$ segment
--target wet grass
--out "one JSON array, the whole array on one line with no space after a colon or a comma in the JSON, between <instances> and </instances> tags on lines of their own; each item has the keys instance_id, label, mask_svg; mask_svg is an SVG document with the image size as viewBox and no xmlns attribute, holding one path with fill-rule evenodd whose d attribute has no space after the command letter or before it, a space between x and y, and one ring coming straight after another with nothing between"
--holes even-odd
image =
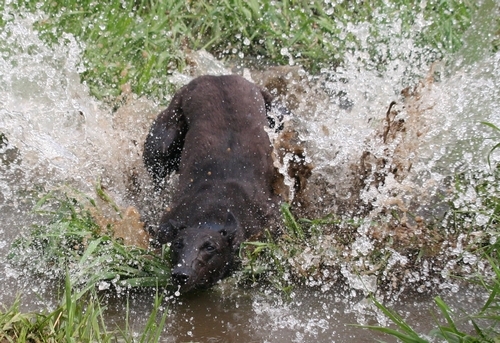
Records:
<instances>
[{"instance_id":1,"label":"wet grass","mask_svg":"<svg viewBox=\"0 0 500 343\"><path fill-rule=\"evenodd\" d=\"M40 225L36 225L28 232L15 240L12 245L8 258L12 264L33 276L37 275L54 279L62 279L67 268L70 267L71 284L85 292L97 285L102 289L112 287L126 289L142 287L164 287L170 285L170 273L165 255L138 247L125 245L121 239L114 237L111 223L105 227L99 226L89 210L96 207L96 203L91 199L75 191L69 192L50 192L37 203L34 211L42 217L48 218L48 222Z\"/></svg>"},{"instance_id":2,"label":"wet grass","mask_svg":"<svg viewBox=\"0 0 500 343\"><path fill-rule=\"evenodd\" d=\"M285 294L289 294L295 286L302 284L308 279L317 279L317 274L322 272L321 264L323 259L319 258L307 266L301 264L300 256L312 246L320 246L318 242L326 233L326 228L341 225L341 221L331 216L325 218L313 220L302 219L298 220L293 215L289 204L285 203L280 207L283 219L283 232L277 237L267 232L265 237L259 242L245 242L241 244L239 256L243 265L236 277L243 283L253 283L258 282L264 285L270 285L275 289L281 291ZM338 246L332 245L328 247L320 247L315 257L325 253L325 260L329 259ZM351 228L356 227L352 224Z\"/></svg>"},{"instance_id":3,"label":"wet grass","mask_svg":"<svg viewBox=\"0 0 500 343\"><path fill-rule=\"evenodd\" d=\"M72 189L63 188L49 193L41 198L34 208L34 212L45 219L43 224L37 224L28 232L15 240L10 250L8 258L10 264L29 278L37 277L64 283L64 290L61 303L55 310L38 313L21 313L19 297L11 306L0 311L0 342L158 342L168 313L166 310L162 313L162 298L157 291L170 286L170 272L165 250L161 253L123 244L122 240L114 237L112 225L100 226L92 213L96 213L96 201ZM131 290L149 288L157 288L153 309L142 333L133 333L128 326L128 311L126 328L107 328L103 314L105 308L96 291L111 289L120 294L129 294ZM119 210L104 191L98 187L98 194L106 199L113 211Z\"/></svg>"},{"instance_id":4,"label":"wet grass","mask_svg":"<svg viewBox=\"0 0 500 343\"><path fill-rule=\"evenodd\" d=\"M391 326L359 325L360 328L374 330L395 337L401 342L410 343L451 342L497 342L500 335L500 257L498 243L499 226L497 218L491 217L488 226L471 225L471 221L456 217L453 225L463 225L456 231L461 234L475 230L491 231L488 237L484 236L465 247L465 251L470 251L487 263L492 273L483 274L476 272L466 276L457 273L456 277L475 285L488 296L479 311L473 312L466 308L453 309L439 296L434 298L435 308L428 313L435 319L435 328L425 334L413 329L413 324L406 321L400 314L386 306L373 295L368 295L381 314L387 317ZM273 238L269 234L264 242L247 242L242 245L240 256L244 265L239 275L241 281L269 285L285 295L290 295L296 286L306 284L322 288L330 282L338 283L340 279L324 278L325 271L334 274L337 270L323 264L324 260L317 257L326 253L323 249L318 255L311 254L313 263L308 267L294 261L305 262L299 258L303 252L309 250L313 252L312 246L316 245L325 236L317 233L332 225L339 227L343 221L329 217L315 220L295 220L286 204L282 209L286 224L285 231L281 237ZM329 247L344 261L350 258L341 244ZM383 262L378 275L384 274L385 263ZM357 225L352 222L348 224L354 232ZM460 215L464 215L467 211L461 208ZM379 256L372 256L376 260L384 260ZM379 287L383 288L383 280L379 280ZM359 269L359 276L367 272ZM496 201L495 210L500 203ZM301 232L300 236L296 234L297 230ZM449 211L456 212L457 208Z\"/></svg>"},{"instance_id":5,"label":"wet grass","mask_svg":"<svg viewBox=\"0 0 500 343\"><path fill-rule=\"evenodd\" d=\"M427 1L423 6L413 1L399 0L342 1L338 2L290 0L286 1L255 0L249 1L234 0L220 1L160 1L148 0L124 2L120 0L97 2L89 0L47 1L24 0L7 5L13 13L43 11L43 18L38 21L36 27L46 42L64 41L67 33L74 35L84 46L82 79L90 88L92 93L99 98L118 96L123 90L130 89L137 95L147 95L162 102L171 91L167 77L172 73L186 69L186 54L189 50L206 49L218 58L236 61L242 60L261 67L270 64L300 64L314 74L325 67L331 70L342 62L347 52L362 51L370 55L368 63L373 68L383 68L389 60L406 58L405 54L391 49L389 45L397 39L413 39L422 49L422 58L428 62L460 49L463 43L463 35L470 26L472 13L476 7L473 2L456 0L438 1ZM15 17L3 16L1 25Z\"/></svg>"},{"instance_id":6,"label":"wet grass","mask_svg":"<svg viewBox=\"0 0 500 343\"><path fill-rule=\"evenodd\" d=\"M218 57L234 61L241 60L261 66L268 64L301 64L314 73L325 67L331 69L341 64L346 54L356 51L368 52L370 68L381 68L390 60L405 58L387 48L393 39L411 38L425 52L426 63L460 49L463 44L463 36L471 24L471 17L476 5L472 2L454 0L440 1L427 1L423 7L408 0L341 1L337 4L323 1L205 1L191 2L169 1L50 1L44 2L25 0L10 4L17 16L25 10L45 12L44 18L35 25L46 42L64 41L64 33L74 34L84 46L82 79L90 88L92 94L99 98L115 97L130 87L134 93L162 101L171 93L168 76L187 67L186 54L190 49L206 49ZM126 246L112 235L112 227L99 227L87 208L97 205L89 198L83 206L81 196L50 193L37 204L36 211L47 218L47 224L34 226L31 232L15 242L10 261L28 272L65 281L65 297L56 311L44 314L21 314L18 301L0 314L1 340L23 342L69 342L74 340L108 342L116 338L116 332L110 333L103 323L103 310L94 292L96 287L122 289L168 286L170 280L164 257L144 249ZM318 255L342 255L342 247L353 242L356 230L362 223L331 217L313 220L295 219L287 205L282 208L286 230L278 239L268 234L264 242L244 242L241 251L243 281L253 282L264 279L287 294L297 282L304 282L326 272L334 273L336 266L324 266L324 260L318 259L305 268L300 256L306 250L319 245ZM463 332L454 319L457 315L440 298L436 298L436 306L445 323L431 333L436 338L450 342L473 341L493 341L498 334L494 326L499 322L500 264L498 257L498 241L484 238L472 248L485 254L495 273L494 279L475 279L491 294L481 311L467 317L474 328L473 334ZM470 233L480 227L486 215L490 237L498 237L498 217L500 209L496 188L498 184L498 168L492 168L492 175L482 176L457 176L457 191L464 190L469 183L476 185L476 193L483 196L485 209L457 207L451 209L449 218L456 231ZM425 337L417 333L396 313L374 300L376 305L396 325L396 329L371 327L407 342L428 342ZM152 327L141 337L143 342L156 341L165 319L155 322L157 313L153 312L148 323ZM323 238L319 233L338 229L337 241L321 245ZM367 29L365 40L354 34L354 28ZM0 26L15 18L1 15ZM494 325L483 327L477 324L486 318ZM37 258L23 261L26 252L36 254ZM125 341L137 341L127 336L127 327L121 334ZM498 31L491 50L498 50ZM419 20L426 21L421 30L415 30ZM71 266L70 277L66 277L66 266ZM393 32L395 22L401 28ZM162 301L157 297L156 310Z\"/></svg>"},{"instance_id":7,"label":"wet grass","mask_svg":"<svg viewBox=\"0 0 500 343\"><path fill-rule=\"evenodd\" d=\"M105 308L94 290L83 292L75 292L68 275L65 280L64 294L60 303L55 310L38 313L22 313L20 309L20 298L17 298L11 307L0 310L0 342L33 343L43 343L100 342L104 343L113 342L139 342L143 343L152 342L158 342L165 323L168 312L161 309L162 299L157 293L155 297L153 309L144 328L141 333L134 333L127 327L123 330L117 327L111 329L106 326L103 313Z\"/></svg>"},{"instance_id":8,"label":"wet grass","mask_svg":"<svg viewBox=\"0 0 500 343\"><path fill-rule=\"evenodd\" d=\"M488 257L491 266L495 274L493 279L487 279L480 278L475 281L489 294L487 299L479 311L472 313L466 309L456 310L452 310L440 296L434 298L436 310L433 316L436 320L436 327L426 334L419 333L413 329L411 325L400 315L372 297L372 300L376 306L392 323L393 327L371 326L360 326L360 327L384 333L397 338L400 342L410 343L414 342L425 343L434 342L436 338L440 342L447 342L451 343L460 342L497 342L500 335L500 261L497 256L495 259Z\"/></svg>"}]
</instances>

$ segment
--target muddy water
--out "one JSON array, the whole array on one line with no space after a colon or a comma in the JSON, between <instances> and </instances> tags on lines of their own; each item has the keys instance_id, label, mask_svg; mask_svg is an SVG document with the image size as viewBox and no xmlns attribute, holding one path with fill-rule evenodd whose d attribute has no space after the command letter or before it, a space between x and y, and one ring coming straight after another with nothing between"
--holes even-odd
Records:
<instances>
[{"instance_id":1,"label":"muddy water","mask_svg":"<svg viewBox=\"0 0 500 343\"><path fill-rule=\"evenodd\" d=\"M389 325L386 318L362 295L354 296L345 289L326 292L305 288L297 288L290 297L284 297L271 291L238 288L231 284L225 284L209 291L180 298L171 298L164 302L169 314L163 339L164 342L186 342L191 341L210 342L371 342L378 340L396 342L391 338L372 331L361 329L355 325ZM436 326L431 315L438 312L428 295L413 294L409 296L404 296L391 304L418 332L427 333ZM145 314L151 311L151 294L142 294L133 296L132 305L132 328L140 332L146 320ZM451 293L442 297L454 308L466 308L473 311L483 299L475 290L464 287L459 295ZM124 301L112 301L107 313L112 322L123 326Z\"/></svg>"},{"instance_id":2,"label":"muddy water","mask_svg":"<svg viewBox=\"0 0 500 343\"><path fill-rule=\"evenodd\" d=\"M492 142L483 139L490 135L479 126L479 120L500 124L500 54L489 53L470 43L458 56L432 66L411 58L420 49L409 41L392 40L393 48L401 52L402 59L389 62L384 73L367 68L366 56L358 52L347 57L345 66L313 76L294 66L259 72L245 71L244 75L274 90L295 113L289 124L294 127L306 148L308 160L316 166L311 177L306 214L317 216L333 212L347 216L355 215L368 221L387 210L418 214L425 219L442 216L446 208L441 202L450 175L465 170L486 170L485 156ZM95 197L93 189L98 177L120 207L136 206L147 220L154 221L158 212L169 199L169 189L158 198L151 198L151 184L141 164L142 143L150 123L160 109L157 103L128 94L122 107L116 111L91 97L87 87L80 82L82 45L72 37L67 35L58 46L49 47L40 41L32 26L42 15L25 15L9 22L0 36L0 133L6 135L0 146L0 202L1 228L0 251L4 273L0 273L0 303L8 305L20 291L27 309L50 307L57 298L52 283L42 280L35 282L3 261L14 237L41 219L30 214L33 205L46 191L67 184ZM441 273L429 274L429 265L413 266L393 288L379 290L372 276L357 277L358 266L370 263L362 258L375 248L365 226L361 226L350 254L357 257L356 264L333 260L325 263L340 263L344 279L342 286L331 280L311 279L308 286L296 288L290 298L260 287L240 288L230 278L210 291L181 298L165 299L164 308L171 312L163 338L165 342L201 341L212 342L319 342L372 341L381 337L348 324L388 324L387 320L365 298L369 290L395 302L386 303L400 310L420 332L428 332L434 322L428 311L433 308L432 295L441 294L458 308L472 309L481 302L476 291L460 285L446 273L454 267L453 259L463 253L459 246L444 246L440 258L450 261ZM131 326L139 332L151 309L152 295L147 292L132 295L130 300ZM109 298L108 320L123 325L125 297ZM216 73L231 72L219 62L204 54L191 57L200 64L193 73L203 73L204 65L216 66ZM391 264L404 270L407 258L393 252ZM318 257L312 247L298 261L305 264ZM485 267L471 257L467 267L472 271ZM189 77L177 75L171 82L184 83ZM477 37L470 33L470 42L477 42ZM354 26L353 32L362 32Z\"/></svg>"}]
</instances>

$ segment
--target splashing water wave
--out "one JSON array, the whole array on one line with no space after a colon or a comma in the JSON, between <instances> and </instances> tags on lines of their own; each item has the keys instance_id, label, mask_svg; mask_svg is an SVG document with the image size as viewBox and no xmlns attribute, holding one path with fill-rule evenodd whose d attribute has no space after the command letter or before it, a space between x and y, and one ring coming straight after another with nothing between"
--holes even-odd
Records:
<instances>
[{"instance_id":1,"label":"splashing water wave","mask_svg":"<svg viewBox=\"0 0 500 343\"><path fill-rule=\"evenodd\" d=\"M364 51L347 56L344 66L313 76L298 67L279 68L264 72L251 72L249 77L275 91L295 114L291 121L306 149L308 160L315 165L309 182L308 201L304 213L313 217L333 213L346 218L356 217L362 222L347 253L351 258L341 262L342 252L334 251L336 237L329 231L289 262L300 271L312 270L321 265L318 276L310 277L306 284L319 287L324 292L332 290L339 276L345 280L356 296L377 291L377 265L366 256L378 248L377 241L388 236L415 236L420 240L426 233L420 224L443 216L449 208L446 202L454 175L471 170L487 170L486 155L491 147L490 134L479 122L484 121L500 124L500 52L487 54L471 62L458 55L430 67L410 38L403 38L387 47L386 55L401 57L387 63L383 71L375 69ZM7 252L9 243L26 223L29 206L20 206L31 191L37 194L66 183L93 196L95 182L99 177L120 206L135 205L150 219L162 208L168 197L148 198L151 185L141 162L142 144L151 122L160 109L154 102L128 94L124 95L124 105L117 110L91 97L88 88L79 81L83 70L81 57L84 46L70 35L66 35L55 45L49 46L40 40L32 25L44 14L22 15L8 21L0 37L0 209L7 225L2 228L3 240L0 244L0 251ZM413 259L392 248L383 251L388 257L385 277L391 294L399 294L417 284L421 291L439 284L439 288L456 290L457 286L449 280L448 272L455 269L459 256L469 270L486 270L480 259L464 252L462 242L466 237L459 237L458 242L442 242L433 262L425 259L414 265ZM302 327L305 331L324 332L329 325L319 315L305 323L291 314L289 319L280 319L286 305L273 312L273 306L256 300L252 311L273 317L272 326L289 328ZM369 222L395 210L401 217L399 228L381 225L375 233ZM366 26L347 28L362 41L368 38ZM470 202L477 195L471 190L455 202ZM216 61L209 61L220 73L225 71ZM494 154L491 162L499 162L499 156ZM11 297L8 293L0 295L0 300ZM5 278L17 274L6 271ZM359 270L370 271L360 277ZM387 27L388 36L395 27Z\"/></svg>"}]
</instances>

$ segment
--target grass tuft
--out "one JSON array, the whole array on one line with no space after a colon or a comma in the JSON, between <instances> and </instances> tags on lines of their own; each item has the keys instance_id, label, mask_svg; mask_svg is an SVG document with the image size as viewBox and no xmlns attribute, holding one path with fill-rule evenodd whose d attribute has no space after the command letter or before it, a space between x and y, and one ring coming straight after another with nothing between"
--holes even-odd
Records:
<instances>
[{"instance_id":1,"label":"grass tuft","mask_svg":"<svg viewBox=\"0 0 500 343\"><path fill-rule=\"evenodd\" d=\"M141 248L124 245L122 241L113 237L113 226L100 227L90 212L97 207L95 201L76 191L64 189L48 193L39 200L34 209L46 223L33 226L32 230L15 240L9 253L8 260L28 277L39 276L43 278L64 281L64 293L61 303L55 310L44 313L20 313L20 297L9 307L0 312L0 342L115 342L119 341L132 342L158 342L164 327L168 312L161 313L162 299L157 290L170 285L170 272L167 259L151 251ZM111 331L105 326L104 308L97 296L97 291L112 287L117 291L148 287L156 287L157 291L152 312L142 333L138 337L128 328ZM115 210L120 210L98 184L98 194Z\"/></svg>"},{"instance_id":2,"label":"grass tuft","mask_svg":"<svg viewBox=\"0 0 500 343\"><path fill-rule=\"evenodd\" d=\"M76 286L81 287L83 293L97 285L101 289L112 287L124 288L151 287L164 287L170 285L170 272L166 258L146 249L124 245L122 241L114 237L112 224L102 228L97 224L90 211L83 203L74 196L64 192L51 192L38 201L35 207L35 213L49 219L46 224L36 225L28 232L13 242L8 258L15 265L31 275L39 275L55 279L62 279L67 268L71 276L71 283ZM84 197L89 207L95 208L95 202L88 197Z\"/></svg>"},{"instance_id":3,"label":"grass tuft","mask_svg":"<svg viewBox=\"0 0 500 343\"><path fill-rule=\"evenodd\" d=\"M24 314L20 312L20 297L16 298L11 307L0 311L0 342L33 343L42 342L46 343L99 342L103 343L114 342L132 342L151 343L159 341L159 336L163 329L168 312L165 310L158 321L157 317L161 312L162 297L156 294L152 312L138 340L128 327L124 330L111 330L106 326L104 315L105 308L98 299L95 289L89 290L85 293L75 292L69 276L66 274L63 300L55 310L41 313L30 313Z\"/></svg>"},{"instance_id":4,"label":"grass tuft","mask_svg":"<svg viewBox=\"0 0 500 343\"><path fill-rule=\"evenodd\" d=\"M370 326L365 326L359 325L359 327L369 329L387 334L393 336L397 338L401 341L407 343L428 343L428 341L420 337L420 335L409 325L405 321L399 314L383 305L374 298L372 296L372 300L378 309L386 316L396 325L396 329L386 328L388 327Z\"/></svg>"}]
</instances>

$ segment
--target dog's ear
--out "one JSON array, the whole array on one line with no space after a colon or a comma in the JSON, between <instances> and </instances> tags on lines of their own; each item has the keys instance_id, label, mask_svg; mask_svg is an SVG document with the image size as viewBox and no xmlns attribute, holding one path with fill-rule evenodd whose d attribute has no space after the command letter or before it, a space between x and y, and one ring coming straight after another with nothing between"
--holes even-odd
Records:
<instances>
[{"instance_id":1,"label":"dog's ear","mask_svg":"<svg viewBox=\"0 0 500 343\"><path fill-rule=\"evenodd\" d=\"M172 242L177 236L182 229L186 228L186 225L183 224L177 221L171 219L165 223L161 223L158 231L157 238L158 242L161 244Z\"/></svg>"},{"instance_id":2,"label":"dog's ear","mask_svg":"<svg viewBox=\"0 0 500 343\"><path fill-rule=\"evenodd\" d=\"M187 121L182 110L182 99L185 92L185 87L176 93L172 99L167 109L160 113L152 125L149 132L144 145L143 160L148 171L153 178L157 186L161 185L164 178L172 172L178 170L185 137L188 127Z\"/></svg>"}]
</instances>

